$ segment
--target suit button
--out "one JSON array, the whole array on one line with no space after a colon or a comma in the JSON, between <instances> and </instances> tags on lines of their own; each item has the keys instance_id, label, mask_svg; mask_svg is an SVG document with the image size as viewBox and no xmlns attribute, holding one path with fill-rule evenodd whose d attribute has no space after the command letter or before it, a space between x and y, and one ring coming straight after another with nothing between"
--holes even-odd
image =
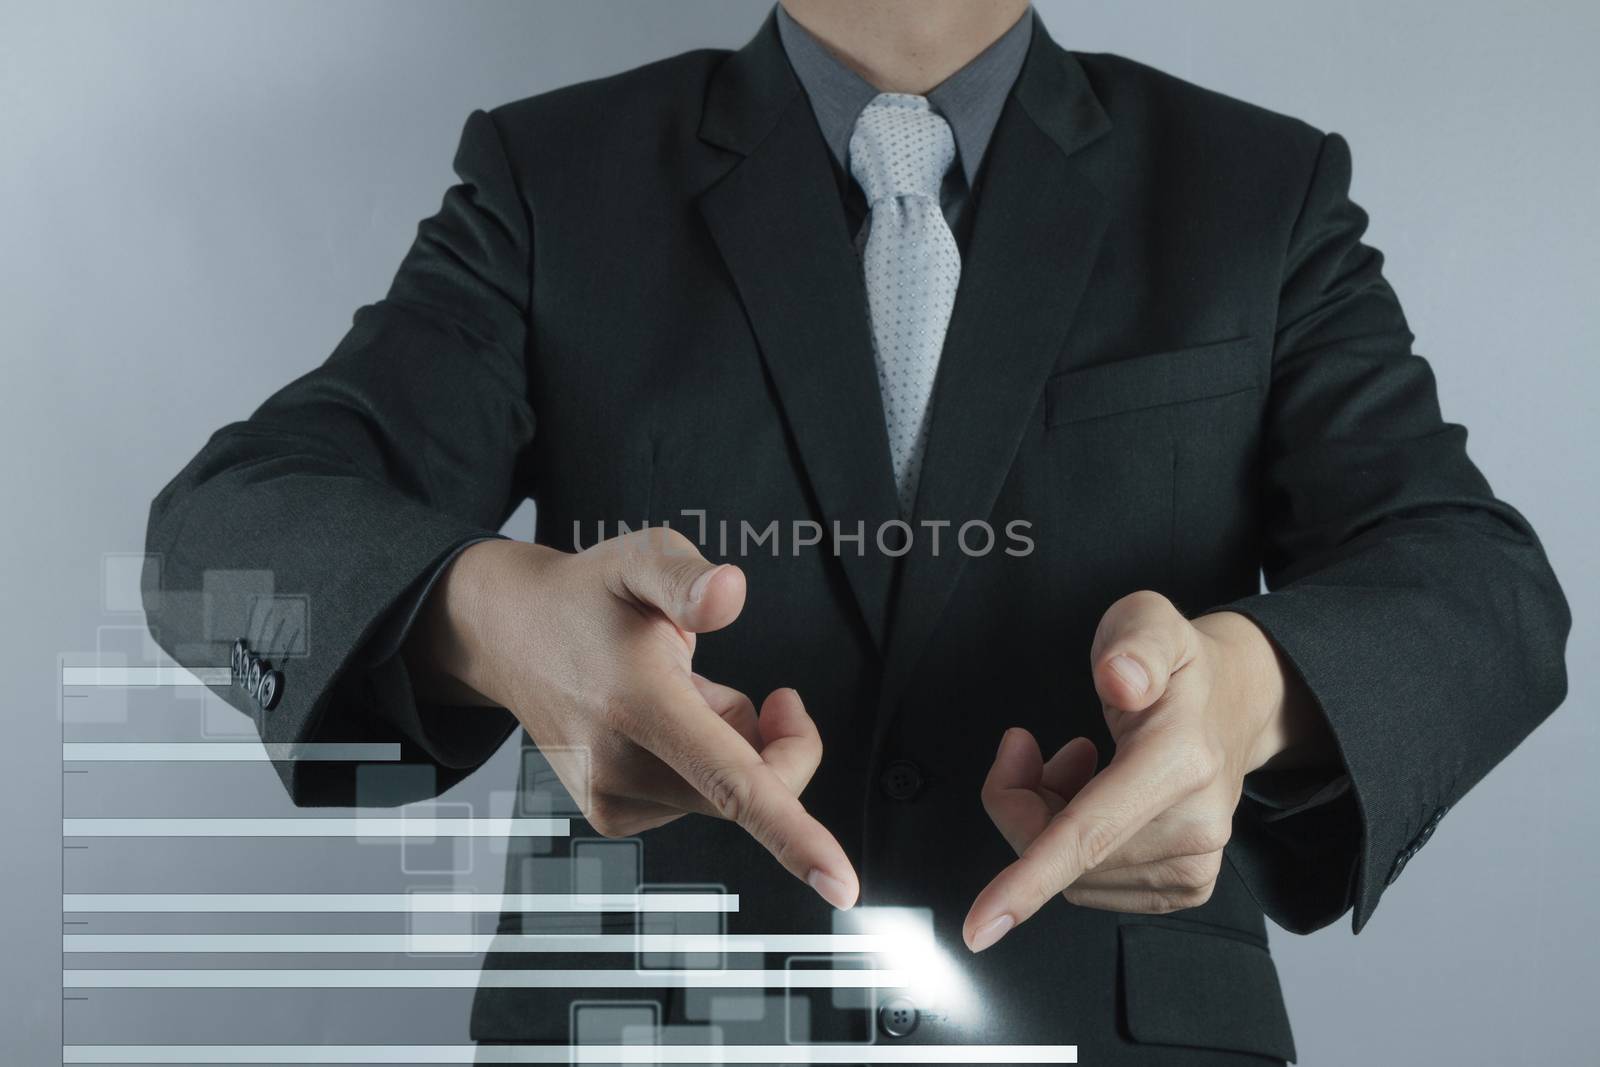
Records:
<instances>
[{"instance_id":1,"label":"suit button","mask_svg":"<svg viewBox=\"0 0 1600 1067\"><path fill-rule=\"evenodd\" d=\"M919 793L923 785L923 777L919 767L912 761L902 759L890 762L883 771L880 781L883 792L891 799L898 801L908 801Z\"/></svg>"},{"instance_id":2,"label":"suit button","mask_svg":"<svg viewBox=\"0 0 1600 1067\"><path fill-rule=\"evenodd\" d=\"M244 669L248 649L243 639L237 639L233 645L231 655L231 668L233 677L237 680L241 677Z\"/></svg>"},{"instance_id":3,"label":"suit button","mask_svg":"<svg viewBox=\"0 0 1600 1067\"><path fill-rule=\"evenodd\" d=\"M258 657L252 655L249 660L248 672L244 680L246 690L253 698L258 691L262 677L269 666Z\"/></svg>"},{"instance_id":4,"label":"suit button","mask_svg":"<svg viewBox=\"0 0 1600 1067\"><path fill-rule=\"evenodd\" d=\"M256 693L257 703L265 710L270 711L276 707L283 693L283 673L275 668L264 673Z\"/></svg>"},{"instance_id":5,"label":"suit button","mask_svg":"<svg viewBox=\"0 0 1600 1067\"><path fill-rule=\"evenodd\" d=\"M914 1002L905 996L897 996L883 1002L878 1011L878 1023L881 1030L887 1037L900 1038L908 1036L915 1031L918 1024L918 1011Z\"/></svg>"},{"instance_id":6,"label":"suit button","mask_svg":"<svg viewBox=\"0 0 1600 1067\"><path fill-rule=\"evenodd\" d=\"M1445 813L1445 808L1439 808L1431 817L1419 833L1412 846L1413 851L1419 848L1429 840L1440 823Z\"/></svg>"},{"instance_id":7,"label":"suit button","mask_svg":"<svg viewBox=\"0 0 1600 1067\"><path fill-rule=\"evenodd\" d=\"M1387 885L1394 885L1398 880L1406 865L1415 853L1413 849L1407 848L1397 856L1387 880Z\"/></svg>"}]
</instances>

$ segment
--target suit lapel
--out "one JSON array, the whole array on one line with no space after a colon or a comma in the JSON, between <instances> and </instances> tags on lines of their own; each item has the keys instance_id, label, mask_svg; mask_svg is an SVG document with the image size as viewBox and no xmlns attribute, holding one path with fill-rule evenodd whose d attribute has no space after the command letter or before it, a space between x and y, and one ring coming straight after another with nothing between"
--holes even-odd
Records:
<instances>
[{"instance_id":1,"label":"suit lapel","mask_svg":"<svg viewBox=\"0 0 1600 1067\"><path fill-rule=\"evenodd\" d=\"M897 507L860 264L852 245L837 181L810 106L789 68L771 17L753 42L725 62L713 79L700 132L703 139L742 156L699 200L699 206L743 303L825 526L821 551L832 547L832 523L851 535L861 523L866 535L862 551L840 551L840 561L869 631L881 650L885 645L893 561L874 550L873 535L880 524L896 517Z\"/></svg>"},{"instance_id":2,"label":"suit lapel","mask_svg":"<svg viewBox=\"0 0 1600 1067\"><path fill-rule=\"evenodd\" d=\"M893 603L882 707L875 734L875 747L961 575L966 556L953 541L961 522L988 519L1047 379L1062 350L1108 221L1107 202L1073 162L1072 155L1110 128L1077 60L1056 46L1037 23L1030 53L990 143L967 256L941 359L932 406L930 435L915 507L917 549L904 558L905 570ZM936 556L929 551L923 521L949 521Z\"/></svg>"}]
</instances>

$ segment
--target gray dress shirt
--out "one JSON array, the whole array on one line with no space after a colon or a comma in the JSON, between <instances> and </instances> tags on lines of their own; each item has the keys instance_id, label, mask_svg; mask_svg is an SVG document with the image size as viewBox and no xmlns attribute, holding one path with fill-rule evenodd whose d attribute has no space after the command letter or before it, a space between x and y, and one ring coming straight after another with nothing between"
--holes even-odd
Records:
<instances>
[{"instance_id":1,"label":"gray dress shirt","mask_svg":"<svg viewBox=\"0 0 1600 1067\"><path fill-rule=\"evenodd\" d=\"M949 122L956 147L956 159L941 188L941 206L959 246L965 250L983 159L1002 109L1024 61L1032 38L1034 17L1030 7L1008 31L966 65L925 94L933 110ZM858 232L868 213L865 198L849 173L848 145L861 110L881 92L835 57L825 46L779 5L776 10L778 32L791 66L809 100L833 160L853 232Z\"/></svg>"}]
</instances>

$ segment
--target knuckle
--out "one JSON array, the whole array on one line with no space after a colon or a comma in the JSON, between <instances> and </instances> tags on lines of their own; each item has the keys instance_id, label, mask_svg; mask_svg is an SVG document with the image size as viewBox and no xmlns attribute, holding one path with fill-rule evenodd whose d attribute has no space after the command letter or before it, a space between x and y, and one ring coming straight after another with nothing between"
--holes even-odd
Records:
<instances>
[{"instance_id":1,"label":"knuckle","mask_svg":"<svg viewBox=\"0 0 1600 1067\"><path fill-rule=\"evenodd\" d=\"M1168 862L1167 870L1172 888L1183 890L1199 890L1213 885L1220 868L1219 861L1213 858L1213 854L1192 856L1180 856Z\"/></svg>"},{"instance_id":2,"label":"knuckle","mask_svg":"<svg viewBox=\"0 0 1600 1067\"><path fill-rule=\"evenodd\" d=\"M705 769L701 774L702 791L719 815L731 821L742 824L750 820L754 805L754 787L749 775L739 768L726 764L716 764Z\"/></svg>"},{"instance_id":3,"label":"knuckle","mask_svg":"<svg viewBox=\"0 0 1600 1067\"><path fill-rule=\"evenodd\" d=\"M619 805L609 799L598 798L591 805L584 817L594 831L604 838L615 838L628 836L629 827Z\"/></svg>"},{"instance_id":4,"label":"knuckle","mask_svg":"<svg viewBox=\"0 0 1600 1067\"><path fill-rule=\"evenodd\" d=\"M718 711L718 716L727 721L738 721L755 717L756 710L752 701L749 697L741 693L725 707Z\"/></svg>"},{"instance_id":5,"label":"knuckle","mask_svg":"<svg viewBox=\"0 0 1600 1067\"><path fill-rule=\"evenodd\" d=\"M1084 816L1079 819L1077 830L1073 840L1081 870L1089 870L1099 866L1111 855L1116 843L1117 832L1114 824L1105 818L1093 816Z\"/></svg>"},{"instance_id":6,"label":"knuckle","mask_svg":"<svg viewBox=\"0 0 1600 1067\"><path fill-rule=\"evenodd\" d=\"M1201 831L1200 851L1207 853L1216 853L1220 864L1221 853L1231 840L1232 824L1228 819L1214 819L1203 824Z\"/></svg>"},{"instance_id":7,"label":"knuckle","mask_svg":"<svg viewBox=\"0 0 1600 1067\"><path fill-rule=\"evenodd\" d=\"M1062 891L1062 896L1067 902L1076 906L1093 908L1098 906L1093 898L1085 891L1072 886Z\"/></svg>"},{"instance_id":8,"label":"knuckle","mask_svg":"<svg viewBox=\"0 0 1600 1067\"><path fill-rule=\"evenodd\" d=\"M1220 862L1221 850L1226 846L1231 836L1231 826L1223 820L1206 820L1193 823L1186 828L1177 843L1183 853L1192 856L1215 854Z\"/></svg>"},{"instance_id":9,"label":"knuckle","mask_svg":"<svg viewBox=\"0 0 1600 1067\"><path fill-rule=\"evenodd\" d=\"M588 807L593 808L610 803L610 797L616 793L617 784L609 764L602 764L594 767L588 778L587 785L591 799Z\"/></svg>"},{"instance_id":10,"label":"knuckle","mask_svg":"<svg viewBox=\"0 0 1600 1067\"><path fill-rule=\"evenodd\" d=\"M1149 894L1145 904L1145 912L1151 914L1169 914L1195 905L1192 901L1194 890L1158 890Z\"/></svg>"},{"instance_id":11,"label":"knuckle","mask_svg":"<svg viewBox=\"0 0 1600 1067\"><path fill-rule=\"evenodd\" d=\"M1141 890L1121 893L1115 899L1111 906L1113 910L1131 914L1164 914L1169 910L1166 897L1163 893L1152 890Z\"/></svg>"},{"instance_id":12,"label":"knuckle","mask_svg":"<svg viewBox=\"0 0 1600 1067\"><path fill-rule=\"evenodd\" d=\"M593 804L605 805L613 810L629 795L629 786L636 787L640 784L639 764L631 758L612 755L607 758L595 759L583 783Z\"/></svg>"},{"instance_id":13,"label":"knuckle","mask_svg":"<svg viewBox=\"0 0 1600 1067\"><path fill-rule=\"evenodd\" d=\"M1032 900L1047 901L1058 892L1071 891L1067 881L1070 876L1065 864L1060 857L1042 857L1038 863L1030 865L1025 882L1025 890Z\"/></svg>"},{"instance_id":14,"label":"knuckle","mask_svg":"<svg viewBox=\"0 0 1600 1067\"><path fill-rule=\"evenodd\" d=\"M1216 781L1222 770L1223 762L1221 755L1210 745L1196 742L1179 746L1174 756L1174 766L1171 772L1175 781L1188 792L1196 792L1207 787Z\"/></svg>"},{"instance_id":15,"label":"knuckle","mask_svg":"<svg viewBox=\"0 0 1600 1067\"><path fill-rule=\"evenodd\" d=\"M1165 893L1156 891L1148 891L1137 895L1130 904L1128 910L1138 914L1163 915L1175 910L1170 904L1169 898Z\"/></svg>"},{"instance_id":16,"label":"knuckle","mask_svg":"<svg viewBox=\"0 0 1600 1067\"><path fill-rule=\"evenodd\" d=\"M636 720L638 703L631 694L624 691L613 691L607 693L600 699L596 713L601 723L614 730L627 734L629 726Z\"/></svg>"},{"instance_id":17,"label":"knuckle","mask_svg":"<svg viewBox=\"0 0 1600 1067\"><path fill-rule=\"evenodd\" d=\"M686 634L679 630L676 624L662 615L640 617L639 621L642 625L639 632L643 643L642 647L664 654L667 661L687 667L691 663L696 642L694 633ZM652 688L659 686L659 679L649 678L644 683ZM683 658L686 651L690 659Z\"/></svg>"}]
</instances>

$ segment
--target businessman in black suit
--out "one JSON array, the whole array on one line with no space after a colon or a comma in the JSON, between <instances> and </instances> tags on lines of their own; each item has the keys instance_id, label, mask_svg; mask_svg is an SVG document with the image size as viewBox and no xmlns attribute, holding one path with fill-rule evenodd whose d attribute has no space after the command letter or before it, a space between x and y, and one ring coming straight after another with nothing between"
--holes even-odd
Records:
<instances>
[{"instance_id":1,"label":"businessman in black suit","mask_svg":"<svg viewBox=\"0 0 1600 1067\"><path fill-rule=\"evenodd\" d=\"M235 662L234 700L269 741L396 740L441 791L475 769L519 726L606 836L644 834L648 882L721 883L742 894L741 931L817 932L852 904L930 908L938 941L955 946L982 1012L883 1017L879 1041L1076 1043L1086 1064L1246 1063L1295 1055L1262 920L1310 931L1352 910L1357 931L1447 809L1563 699L1567 607L1532 528L1489 489L1449 423L1349 191L1350 153L1343 138L1114 57L1062 51L1022 1L786 0L743 50L698 52L471 115L455 159L460 181L420 231L386 298L361 310L332 358L217 434L154 502L148 539L168 590L203 591L207 570L271 571L276 591L311 595L314 637L298 655L257 634L210 633L203 596L151 600L160 640L186 663ZM569 994L486 986L474 1003L473 1034L482 1041L565 1041ZM354 766L279 763L297 803L353 803ZM525 497L538 502L537 544L495 532ZM525 891L531 844L512 840L507 890ZM661 990L666 1022L691 1018L681 990ZM508 913L501 930L537 930L537 917Z\"/></svg>"}]
</instances>

